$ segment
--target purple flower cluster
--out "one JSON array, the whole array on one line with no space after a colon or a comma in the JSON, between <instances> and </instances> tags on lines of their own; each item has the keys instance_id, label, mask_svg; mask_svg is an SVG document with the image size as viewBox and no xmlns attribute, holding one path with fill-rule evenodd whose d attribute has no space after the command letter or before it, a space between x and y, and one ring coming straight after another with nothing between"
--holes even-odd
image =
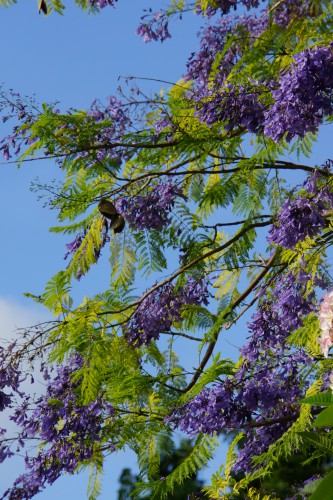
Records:
<instances>
[{"instance_id":1,"label":"purple flower cluster","mask_svg":"<svg viewBox=\"0 0 333 500\"><path fill-rule=\"evenodd\" d=\"M41 438L47 445L39 449L36 456L25 458L27 472L18 477L11 488L5 492L2 498L14 499L18 498L23 499L30 498L45 488L47 484L51 484L64 472L73 473L80 463L92 456L94 444L102 439L105 419L113 418L114 412L113 407L100 396L90 404L83 406L79 404L78 387L78 382L74 383L72 377L74 373L82 367L82 358L78 355L71 357L69 366L58 366L56 378L48 381L45 395L37 399L35 409L31 410L31 396L26 396L24 402L18 407L10 418L21 428L19 439L23 447L23 441L36 437ZM111 452L114 446L110 443Z\"/></svg>"},{"instance_id":2,"label":"purple flower cluster","mask_svg":"<svg viewBox=\"0 0 333 500\"><path fill-rule=\"evenodd\" d=\"M308 49L294 56L294 62L289 70L282 70L278 82L250 82L236 87L230 84L226 86L226 78L233 67L241 57L245 49L252 45L268 26L269 16L263 16L259 18L253 15L232 18L228 17L217 20L217 24L208 26L200 35L200 50L192 54L187 64L186 80L193 80L194 95L188 97L195 100L196 115L209 126L216 122L227 124L227 130L239 125L252 133L262 132L278 142L286 133L286 140L290 141L296 136L303 137L308 131L315 132L325 117L332 114L333 107L332 92L333 70L333 57L332 46ZM291 19L309 15L310 6L308 1L299 0L292 2L288 1L277 4L271 15L274 22L282 26L288 25ZM226 40L229 34L239 35L239 41L235 41L222 57L220 55L224 48ZM273 104L267 103L266 94L270 89L274 100Z\"/></svg>"},{"instance_id":3,"label":"purple flower cluster","mask_svg":"<svg viewBox=\"0 0 333 500\"><path fill-rule=\"evenodd\" d=\"M74 254L80 247L85 236L85 234L84 233L81 233L77 234L74 240L66 245L67 250L68 250L64 257L64 261L65 260L67 259L69 255Z\"/></svg>"},{"instance_id":4,"label":"purple flower cluster","mask_svg":"<svg viewBox=\"0 0 333 500\"><path fill-rule=\"evenodd\" d=\"M117 210L125 219L133 229L137 230L150 229L160 229L170 222L170 212L175 202L177 196L184 198L183 191L171 182L166 182L155 185L147 196L136 196L129 198L120 198L116 203Z\"/></svg>"},{"instance_id":5,"label":"purple flower cluster","mask_svg":"<svg viewBox=\"0 0 333 500\"><path fill-rule=\"evenodd\" d=\"M229 88L223 92L216 93L211 99L204 100L202 104L198 104L196 113L198 117L208 125L211 125L216 122L225 123L225 130L228 131L236 127L244 127L250 132L256 133L260 130L262 121L264 116L264 105L258 99L258 95L257 91L250 88L229 86Z\"/></svg>"},{"instance_id":6,"label":"purple flower cluster","mask_svg":"<svg viewBox=\"0 0 333 500\"><path fill-rule=\"evenodd\" d=\"M216 14L216 12L220 10L224 14L228 14L231 9L236 10L238 4L242 4L248 9L255 8L259 6L259 0L214 0L214 6L209 6L205 11L205 15L210 17ZM202 14L202 8L199 6L196 11L198 14Z\"/></svg>"},{"instance_id":7,"label":"purple flower cluster","mask_svg":"<svg viewBox=\"0 0 333 500\"><path fill-rule=\"evenodd\" d=\"M167 13L161 10L156 12L152 12L152 9L149 9L147 14L141 17L144 22L140 24L136 32L139 36L143 37L144 42L156 41L160 40L162 42L172 37L171 36L168 30L168 18Z\"/></svg>"},{"instance_id":8,"label":"purple flower cluster","mask_svg":"<svg viewBox=\"0 0 333 500\"><path fill-rule=\"evenodd\" d=\"M14 119L18 124L14 126L10 134L3 137L0 141L0 151L5 159L8 160L14 155L18 155L21 151L21 147L31 144L35 140L30 136L25 134L34 118L32 114L32 106L35 104L32 98L30 101L25 98L21 97L19 93L10 90L5 94L0 90L0 112L2 116L2 122L5 123L10 120Z\"/></svg>"},{"instance_id":9,"label":"purple flower cluster","mask_svg":"<svg viewBox=\"0 0 333 500\"><path fill-rule=\"evenodd\" d=\"M181 431L193 436L200 432L209 434L220 433L222 430L227 431L233 428L239 428L244 422L249 420L251 416L251 412L243 405L236 401L235 392L232 383L227 380L223 383L203 390L188 403L178 410L173 413L166 421L180 429Z\"/></svg>"},{"instance_id":10,"label":"purple flower cluster","mask_svg":"<svg viewBox=\"0 0 333 500\"><path fill-rule=\"evenodd\" d=\"M132 121L129 115L129 109L132 103L125 103L113 96L109 96L107 106L103 107L96 99L92 104L90 110L86 113L89 117L94 119L97 123L105 121L110 122L106 126L102 128L97 137L95 137L96 142L110 144L118 142L123 142L123 137L130 128L132 124ZM107 157L115 159L120 163L125 153L124 148L116 146L104 148L101 146L97 152L97 161L102 161Z\"/></svg>"},{"instance_id":11,"label":"purple flower cluster","mask_svg":"<svg viewBox=\"0 0 333 500\"><path fill-rule=\"evenodd\" d=\"M257 38L267 27L268 19L254 15L248 16L236 16L233 20L230 16L218 20L217 24L207 27L200 35L200 49L196 54L192 54L187 64L186 80L193 80L195 93L191 98L195 100L196 114L200 120L210 125L217 122L225 124L227 131L239 126L255 133L261 130L264 118L265 106L259 99L260 93L257 82L251 82L247 85L241 85L237 87L231 84L226 84L226 78L233 67L241 57L245 48L254 43ZM220 54L223 50L227 38L230 33L239 34L238 42L233 44L221 58Z\"/></svg>"},{"instance_id":12,"label":"purple flower cluster","mask_svg":"<svg viewBox=\"0 0 333 500\"><path fill-rule=\"evenodd\" d=\"M278 423L267 425L267 420L262 416L258 416L256 419L257 424L262 423L262 426L255 429L246 429L244 433L244 439L243 444L239 452L236 463L232 466L235 473L240 472L244 473L253 472L254 468L252 461L252 457L261 455L267 451L268 447L283 435L290 425L290 421L288 421L288 417L291 417L293 412L285 408L286 409L280 409L275 415L271 415L272 418L286 418L286 420Z\"/></svg>"},{"instance_id":13,"label":"purple flower cluster","mask_svg":"<svg viewBox=\"0 0 333 500\"><path fill-rule=\"evenodd\" d=\"M242 354L251 364L261 360L262 356L267 356L267 350L276 353L278 349L286 349L285 341L290 332L294 331L302 326L302 318L316 310L316 304L314 291L305 298L306 286L311 277L303 271L300 271L296 277L290 272L276 282L273 292L273 299L269 300L263 301L248 326L251 336L250 340L241 350Z\"/></svg>"},{"instance_id":14,"label":"purple flower cluster","mask_svg":"<svg viewBox=\"0 0 333 500\"><path fill-rule=\"evenodd\" d=\"M308 236L312 237L320 232L325 225L325 210L333 208L333 194L328 187L320 188L317 184L319 177L316 172L306 180L305 185L309 196L305 196L299 195L292 199L287 199L283 204L277 217L277 221L271 228L269 232L268 241L286 248L294 248L297 243L304 240Z\"/></svg>"},{"instance_id":15,"label":"purple flower cluster","mask_svg":"<svg viewBox=\"0 0 333 500\"><path fill-rule=\"evenodd\" d=\"M307 387L306 383L302 386L301 382L303 369L312 363L312 358L308 357L303 350L291 351L284 345L279 343L275 346L267 345L260 341L258 343L262 350L256 355L261 358L261 364L254 370L252 362L247 359L242 367L236 375L239 382L236 386L238 393L238 398L252 413L252 420L256 425L252 426L250 422L244 426L245 435L243 444L234 466L235 471L249 472L253 470L252 457L266 452L269 446L282 436L292 423L296 413L294 405L301 397ZM284 337L291 332L284 329ZM274 424L274 420L282 420Z\"/></svg>"},{"instance_id":16,"label":"purple flower cluster","mask_svg":"<svg viewBox=\"0 0 333 500\"><path fill-rule=\"evenodd\" d=\"M289 25L290 21L309 15L311 5L309 0L283 0L283 2L277 3L275 7L272 12L275 23L284 27Z\"/></svg>"},{"instance_id":17,"label":"purple flower cluster","mask_svg":"<svg viewBox=\"0 0 333 500\"><path fill-rule=\"evenodd\" d=\"M251 334L250 340L241 350L244 360L243 365L238 369L234 379L229 378L210 388L206 388L185 405L173 412L167 421L176 427L192 436L199 432L212 433L229 432L235 429L244 428L246 437L234 467L235 471L249 472L253 470L252 457L265 452L272 443L283 434L290 424L295 413L292 405L302 396L301 371L313 361L303 350L291 350L286 343L287 336L294 330L302 326L302 318L316 309L315 293L305 296L308 281L311 277L302 270L297 276L289 273L275 283L271 300L262 302L248 327ZM274 423L274 419L283 419Z\"/></svg>"},{"instance_id":18,"label":"purple flower cluster","mask_svg":"<svg viewBox=\"0 0 333 500\"><path fill-rule=\"evenodd\" d=\"M115 7L116 3L119 0L89 0L91 5L91 6L96 7L100 9L104 8L107 6Z\"/></svg>"},{"instance_id":19,"label":"purple flower cluster","mask_svg":"<svg viewBox=\"0 0 333 500\"><path fill-rule=\"evenodd\" d=\"M234 468L238 471L248 472L252 470L251 457L265 452L275 439L280 437L289 426L292 420L267 426L269 420L290 416L295 413L291 405L299 400L302 394L300 387L301 369L312 361L302 352L293 353L280 352L279 356L270 358L266 351L266 357L259 369L253 370L250 363L246 362L237 374L234 382L229 379L210 388L206 388L186 404L172 414L167 421L192 437L201 431L208 434L230 432L236 429L244 428L246 435L245 444L240 453ZM262 423L262 427L252 427L251 422Z\"/></svg>"},{"instance_id":20,"label":"purple flower cluster","mask_svg":"<svg viewBox=\"0 0 333 500\"><path fill-rule=\"evenodd\" d=\"M20 390L20 385L24 378L17 364L11 358L14 349L17 343L12 343L5 349L0 345L0 412L12 407L14 403L14 395L15 393L22 397L23 394ZM0 464L7 458L13 455L13 454L6 440L2 441L1 436L5 435L7 429L0 428Z\"/></svg>"},{"instance_id":21,"label":"purple flower cluster","mask_svg":"<svg viewBox=\"0 0 333 500\"><path fill-rule=\"evenodd\" d=\"M16 393L20 394L19 387L22 381L22 375L17 364L11 360L11 356L16 345L16 343L14 342L5 349L0 345L0 411L2 411L7 407L9 407L12 399L12 394L8 394L3 391L7 389L6 388Z\"/></svg>"},{"instance_id":22,"label":"purple flower cluster","mask_svg":"<svg viewBox=\"0 0 333 500\"><path fill-rule=\"evenodd\" d=\"M192 53L187 63L187 72L184 79L194 81L195 90L198 95L198 99L212 95L211 86L218 91L225 81L225 79L234 65L241 56L243 50L240 44L234 44L226 53L222 58L217 56L223 49L228 35L232 33L239 33L240 39L246 33L247 35L246 40L251 44L267 27L267 18L259 18L255 15L237 16L233 18L229 16L218 20L215 25L210 25L199 33L200 39L200 50L196 53ZM212 72L214 66L214 76L212 79Z\"/></svg>"},{"instance_id":23,"label":"purple flower cluster","mask_svg":"<svg viewBox=\"0 0 333 500\"><path fill-rule=\"evenodd\" d=\"M193 279L189 279L186 285L176 289L174 285L170 283L153 292L145 298L135 311L127 324L125 334L129 343L137 347L150 344L153 340L157 340L162 332L170 332L173 323L178 323L182 321L181 310L187 305L193 305L208 304L208 293L207 286L202 280L196 281Z\"/></svg>"},{"instance_id":24,"label":"purple flower cluster","mask_svg":"<svg viewBox=\"0 0 333 500\"><path fill-rule=\"evenodd\" d=\"M163 42L171 37L168 28L168 19L170 15L175 15L175 13L169 13L166 11L161 10L154 12L149 8L141 18L142 22L139 26L136 33L143 38L144 42L159 41ZM211 18L219 10L221 10L223 14L227 14L232 8L236 11L238 1L234 0L215 0L216 7L210 6L205 10L204 15ZM219 19L218 24L220 28L221 35L224 36L226 33L222 26L226 26L231 23L231 18L229 16L227 20ZM242 0L241 3L245 5L248 10L252 7L257 7L259 4L259 0ZM202 9L199 5L195 12L200 15L204 13ZM235 19L240 19L239 16L235 16ZM264 24L266 24L267 20L263 20ZM181 14L179 16L181 19Z\"/></svg>"},{"instance_id":25,"label":"purple flower cluster","mask_svg":"<svg viewBox=\"0 0 333 500\"><path fill-rule=\"evenodd\" d=\"M333 87L333 53L332 46L327 47L316 47L312 49L308 49L294 56L295 61L287 72L282 72L276 89L271 92L275 101L265 115L264 126L264 134L278 142L286 133L286 140L291 141L296 135L303 137L308 132L316 132L326 116L330 116L333 111L332 91Z\"/></svg>"}]
</instances>

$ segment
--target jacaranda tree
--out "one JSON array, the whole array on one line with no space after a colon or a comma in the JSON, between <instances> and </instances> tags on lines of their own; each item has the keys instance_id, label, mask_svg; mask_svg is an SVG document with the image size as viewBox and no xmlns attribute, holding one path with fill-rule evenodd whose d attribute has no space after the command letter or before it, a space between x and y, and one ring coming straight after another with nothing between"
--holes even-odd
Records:
<instances>
[{"instance_id":1,"label":"jacaranda tree","mask_svg":"<svg viewBox=\"0 0 333 500\"><path fill-rule=\"evenodd\" d=\"M280 464L303 457L305 464L330 462L333 451L333 362L329 351L333 343L333 288L327 254L333 240L333 161L329 159L322 165L313 164L311 150L321 125L332 121L333 56L332 27L333 8L330 0L193 0L173 0L165 10L145 11L137 32L147 41L163 41L170 37L172 20L192 11L203 19L199 50L190 56L182 78L167 90L148 98L139 87L91 104L90 109L61 112L52 104L39 105L13 91L1 90L1 117L13 130L0 140L3 157L23 163L33 158L50 158L64 173L62 185L51 190L48 206L57 211L60 225L50 230L68 235L66 267L53 276L40 296L29 295L52 313L54 320L26 330L23 336L0 348L0 410L7 410L20 431L13 436L0 428L0 461L8 460L18 450L26 455L26 471L1 498L17 499L31 498L64 473L72 474L83 466L91 469L88 497L97 498L104 459L127 445L137 453L141 476L135 492L153 499L171 498L177 486L206 465L220 443L219 436L231 435L232 441L226 460L201 493L211 499L225 498L278 499L266 480ZM101 252L110 254L110 287L74 306L71 289L98 262ZM196 440L192 452L170 474L160 478L159 459L179 430ZM224 358L218 347L220 333L231 328L236 333L248 329L237 363ZM21 387L30 366L40 366L45 379L45 392L34 397ZM331 498L333 478L331 474L311 482L302 493L312 492L312 498ZM115 0L76 0L77 6L95 11L117 4ZM39 10L48 15L64 10L60 0L39 1ZM189 369L177 348L177 336L187 342L193 368ZM290 189L285 181L297 178L299 183ZM286 161L291 152L298 162Z\"/></svg>"}]
</instances>

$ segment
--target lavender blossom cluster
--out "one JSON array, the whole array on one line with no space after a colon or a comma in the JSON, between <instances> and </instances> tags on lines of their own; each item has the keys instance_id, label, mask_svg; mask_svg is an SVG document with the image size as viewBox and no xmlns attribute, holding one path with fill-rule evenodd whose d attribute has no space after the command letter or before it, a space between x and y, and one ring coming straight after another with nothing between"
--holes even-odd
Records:
<instances>
[{"instance_id":1,"label":"lavender blossom cluster","mask_svg":"<svg viewBox=\"0 0 333 500\"><path fill-rule=\"evenodd\" d=\"M72 474L81 462L92 457L94 445L102 439L105 420L114 416L113 407L100 396L90 404L84 406L80 405L77 391L78 383L73 382L72 375L82 367L83 360L78 354L71 358L68 366L59 366L55 377L51 379L47 373L45 377L48 381L45 394L36 401L33 410L31 409L33 401L30 395L24 397L23 403L16 408L11 418L21 428L18 440L20 447L24 447L24 443L30 439L37 438L48 444L39 449L36 456L25 458L26 472L18 477L11 488L6 491L1 498L10 500L31 498L44 489L48 484L52 484L64 472ZM110 452L114 449L114 445L109 443Z\"/></svg>"},{"instance_id":2,"label":"lavender blossom cluster","mask_svg":"<svg viewBox=\"0 0 333 500\"><path fill-rule=\"evenodd\" d=\"M173 323L178 323L182 321L181 310L187 305L199 305L203 304L208 305L208 295L207 285L202 280L196 281L190 278L185 286L181 286L176 289L172 283L167 284L148 295L137 308L127 324L125 335L129 343L137 347L150 344L153 340L157 340L162 332L170 332Z\"/></svg>"},{"instance_id":3,"label":"lavender blossom cluster","mask_svg":"<svg viewBox=\"0 0 333 500\"><path fill-rule=\"evenodd\" d=\"M136 196L129 198L120 198L116 203L117 210L125 219L134 230L153 229L161 229L170 222L170 214L171 210L174 205L176 196L185 198L181 189L171 182L166 182L155 185L147 196Z\"/></svg>"},{"instance_id":4,"label":"lavender blossom cluster","mask_svg":"<svg viewBox=\"0 0 333 500\"><path fill-rule=\"evenodd\" d=\"M18 124L14 126L11 132L0 140L0 151L5 160L9 160L13 155L15 156L20 153L22 146L30 145L34 142L34 138L26 134L26 132L35 117L32 114L32 108L35 104L33 99L28 100L20 95L20 94L10 89L6 96L0 92L0 112L2 116L2 122L5 123L12 119L16 120Z\"/></svg>"},{"instance_id":5,"label":"lavender blossom cluster","mask_svg":"<svg viewBox=\"0 0 333 500\"><path fill-rule=\"evenodd\" d=\"M12 407L14 403L14 395L17 394L22 397L23 393L20 389L20 385L25 378L22 374L17 364L10 359L16 345L15 341L5 349L0 345L0 412ZM2 438L1 436L5 436L6 429L0 427L0 462L1 463L7 458L12 456L13 454L8 443L5 438Z\"/></svg>"},{"instance_id":6,"label":"lavender blossom cluster","mask_svg":"<svg viewBox=\"0 0 333 500\"><path fill-rule=\"evenodd\" d=\"M298 242L303 241L307 236L312 237L319 233L325 226L325 211L333 207L333 194L327 186L321 188L318 184L319 177L316 172L305 181L307 196L299 195L292 199L287 199L283 204L277 217L276 223L271 228L267 240L271 243L290 249L294 248Z\"/></svg>"},{"instance_id":7,"label":"lavender blossom cluster","mask_svg":"<svg viewBox=\"0 0 333 500\"><path fill-rule=\"evenodd\" d=\"M248 88L241 86L237 87L230 85L223 92L215 94L213 98L205 99L202 104L198 104L196 114L201 120L210 126L216 122L225 123L225 130L228 131L238 127L243 127L250 132L254 133L258 132L261 128L264 115L264 105L258 99L258 92L250 87Z\"/></svg>"},{"instance_id":8,"label":"lavender blossom cluster","mask_svg":"<svg viewBox=\"0 0 333 500\"><path fill-rule=\"evenodd\" d=\"M149 9L146 14L141 17L142 22L137 29L136 33L143 38L144 42L159 41L163 42L171 37L168 28L168 17L167 12L161 10L153 13L152 9Z\"/></svg>"},{"instance_id":9,"label":"lavender blossom cluster","mask_svg":"<svg viewBox=\"0 0 333 500\"><path fill-rule=\"evenodd\" d=\"M259 82L251 82L237 86L230 84L226 85L226 78L244 51L244 40L248 40L245 46L252 45L268 26L269 16L256 17L255 15L220 18L215 25L210 25L200 33L200 50L192 54L187 64L186 80L193 80L194 94L188 97L195 100L196 114L199 119L210 126L217 122L225 124L227 130L237 127L243 127L251 133L262 132L277 142L284 136L288 142L297 136L302 137L308 132L316 132L325 118L332 115L333 105L332 95L333 67L333 55L332 46L307 49L294 56L294 62L288 70L283 69L277 81ZM277 4L271 14L273 21L281 27L287 26L292 19L310 15L310 2L298 0L294 2L288 1ZM227 37L230 33L239 34L239 43L235 42L221 58ZM266 98L270 90L273 104Z\"/></svg>"},{"instance_id":10,"label":"lavender blossom cluster","mask_svg":"<svg viewBox=\"0 0 333 500\"><path fill-rule=\"evenodd\" d=\"M232 18L229 16L217 20L216 24L207 26L206 28L199 32L200 42L200 47L198 53L192 53L187 63L187 72L184 76L185 80L193 80L198 102L205 97L214 96L212 89L219 91L224 84L227 76L232 68L242 55L242 48L240 44L234 44L224 55L222 59L219 55L223 49L228 36L232 33L239 33L240 37L246 33L248 34L247 39L251 45L261 33L266 29L268 21L266 17L258 17L255 14L246 16L236 16ZM215 71L213 75L213 67Z\"/></svg>"},{"instance_id":11,"label":"lavender blossom cluster","mask_svg":"<svg viewBox=\"0 0 333 500\"><path fill-rule=\"evenodd\" d=\"M333 45L326 47L316 47L312 49L308 49L294 56L294 62L288 72L282 70L278 83L272 93L275 102L266 113L263 125L265 134L277 142L286 134L286 140L290 141L297 135L302 138L308 132L316 132L326 116L330 116L333 111L333 102L332 98L333 82Z\"/></svg>"},{"instance_id":12,"label":"lavender blossom cluster","mask_svg":"<svg viewBox=\"0 0 333 500\"><path fill-rule=\"evenodd\" d=\"M169 17L176 14L175 13L162 10L154 12L150 9L147 9L145 14L141 17L142 22L137 29L136 33L143 38L144 42L159 41L163 42L171 37L168 27L169 23ZM216 6L209 6L203 10L200 5L196 6L195 13L210 18L220 11L224 15L229 13L232 9L237 10L237 4L241 3L249 10L254 7L259 7L259 0L236 0L216 0L215 2ZM231 19L228 15L228 18L222 18L217 21L217 26L212 28L217 32L219 25L220 29L220 35L224 38L228 30L222 29L231 23ZM256 19L255 15L251 16L242 16L242 18L250 20L248 26L245 21L244 26L247 27L251 26L252 19ZM267 25L267 19L262 19L261 22L263 25ZM233 18L236 20L241 19L240 15ZM178 17L181 19L181 12Z\"/></svg>"},{"instance_id":13,"label":"lavender blossom cluster","mask_svg":"<svg viewBox=\"0 0 333 500\"><path fill-rule=\"evenodd\" d=\"M231 431L242 428L245 433L244 442L234 466L235 471L249 472L253 470L252 456L266 452L270 444L280 437L291 424L295 411L293 406L301 396L304 389L301 384L302 370L313 361L302 349L292 350L287 346L286 338L294 330L302 326L302 318L316 309L315 293L305 296L307 284L311 277L303 270L296 276L290 272L275 283L272 299L261 302L248 327L251 334L250 340L241 350L244 360L243 364L236 373L234 379L228 378L224 381L202 391L189 402L172 413L167 422L192 436L200 432L211 434Z\"/></svg>"},{"instance_id":14,"label":"lavender blossom cluster","mask_svg":"<svg viewBox=\"0 0 333 500\"><path fill-rule=\"evenodd\" d=\"M99 10L108 6L115 7L118 0L89 0L92 7L97 7Z\"/></svg>"},{"instance_id":15,"label":"lavender blossom cluster","mask_svg":"<svg viewBox=\"0 0 333 500\"><path fill-rule=\"evenodd\" d=\"M105 126L95 138L96 142L110 146L118 142L122 143L124 134L126 134L130 128L132 124L129 111L131 104L122 102L122 101L114 96L109 96L107 106L103 107L96 99L92 104L90 109L87 113L88 117L92 118L97 122L109 121L111 123ZM103 148L103 145L97 151L97 160L100 162L107 158L112 158L121 164L121 161L126 158L126 151L123 147L114 145L115 146ZM83 157L86 153L82 153Z\"/></svg>"},{"instance_id":16,"label":"lavender blossom cluster","mask_svg":"<svg viewBox=\"0 0 333 500\"><path fill-rule=\"evenodd\" d=\"M208 17L212 17L214 15L219 11L223 14L228 14L232 9L236 11L238 4L244 5L248 10L252 8L257 8L259 5L259 0L214 0L214 6L210 4L204 12ZM203 12L202 8L199 6L196 11L199 15Z\"/></svg>"},{"instance_id":17,"label":"lavender blossom cluster","mask_svg":"<svg viewBox=\"0 0 333 500\"><path fill-rule=\"evenodd\" d=\"M274 9L272 13L274 21L277 25L284 27L288 26L291 20L295 19L299 19L301 17L307 17L310 13L311 4L310 0L285 0L276 4Z\"/></svg>"}]
</instances>

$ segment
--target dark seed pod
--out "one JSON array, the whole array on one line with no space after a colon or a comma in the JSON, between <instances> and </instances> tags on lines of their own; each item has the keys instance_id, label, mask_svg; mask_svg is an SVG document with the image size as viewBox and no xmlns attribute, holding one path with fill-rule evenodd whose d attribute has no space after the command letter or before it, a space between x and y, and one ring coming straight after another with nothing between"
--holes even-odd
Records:
<instances>
[{"instance_id":1,"label":"dark seed pod","mask_svg":"<svg viewBox=\"0 0 333 500\"><path fill-rule=\"evenodd\" d=\"M104 199L103 199L99 202L98 207L98 208L101 214L105 217L109 219L110 219L115 215L117 215L117 211L116 208L112 202L108 200Z\"/></svg>"},{"instance_id":2,"label":"dark seed pod","mask_svg":"<svg viewBox=\"0 0 333 500\"><path fill-rule=\"evenodd\" d=\"M40 13L41 11L45 14L43 15L47 15L48 9L47 10L47 5L45 1L46 0L39 0L38 5L38 13Z\"/></svg>"},{"instance_id":3,"label":"dark seed pod","mask_svg":"<svg viewBox=\"0 0 333 500\"><path fill-rule=\"evenodd\" d=\"M105 217L110 220L110 229L114 229L114 233L121 233L125 226L125 221L122 215L117 213L116 207L114 205L110 200L102 199L99 203L98 208L101 214Z\"/></svg>"},{"instance_id":4,"label":"dark seed pod","mask_svg":"<svg viewBox=\"0 0 333 500\"><path fill-rule=\"evenodd\" d=\"M113 218L115 219L111 220L110 227L111 228L114 230L114 233L121 233L125 226L125 220L123 216L119 214L118 214Z\"/></svg>"}]
</instances>

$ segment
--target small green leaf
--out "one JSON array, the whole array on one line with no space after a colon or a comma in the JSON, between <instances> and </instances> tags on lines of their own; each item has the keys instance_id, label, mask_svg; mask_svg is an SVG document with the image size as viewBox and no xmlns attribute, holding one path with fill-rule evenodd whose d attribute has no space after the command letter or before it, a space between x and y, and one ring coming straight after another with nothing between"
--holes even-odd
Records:
<instances>
[{"instance_id":1,"label":"small green leaf","mask_svg":"<svg viewBox=\"0 0 333 500\"><path fill-rule=\"evenodd\" d=\"M326 408L320 413L316 419L313 424L313 427L329 427L333 426L333 407L331 406L327 408Z\"/></svg>"},{"instance_id":2,"label":"small green leaf","mask_svg":"<svg viewBox=\"0 0 333 500\"><path fill-rule=\"evenodd\" d=\"M64 405L64 403L62 401L55 398L51 398L47 400L48 404L55 407L63 407Z\"/></svg>"},{"instance_id":3,"label":"small green leaf","mask_svg":"<svg viewBox=\"0 0 333 500\"><path fill-rule=\"evenodd\" d=\"M310 396L298 401L302 404L308 404L320 406L326 406L333 405L333 395L331 392L321 393Z\"/></svg>"},{"instance_id":4,"label":"small green leaf","mask_svg":"<svg viewBox=\"0 0 333 500\"><path fill-rule=\"evenodd\" d=\"M323 480L323 478L319 478L312 481L306 485L304 487L299 493L302 494L312 494Z\"/></svg>"},{"instance_id":5,"label":"small green leaf","mask_svg":"<svg viewBox=\"0 0 333 500\"><path fill-rule=\"evenodd\" d=\"M333 471L332 471L322 480L317 488L311 496L309 500L332 500L333 482Z\"/></svg>"}]
</instances>

